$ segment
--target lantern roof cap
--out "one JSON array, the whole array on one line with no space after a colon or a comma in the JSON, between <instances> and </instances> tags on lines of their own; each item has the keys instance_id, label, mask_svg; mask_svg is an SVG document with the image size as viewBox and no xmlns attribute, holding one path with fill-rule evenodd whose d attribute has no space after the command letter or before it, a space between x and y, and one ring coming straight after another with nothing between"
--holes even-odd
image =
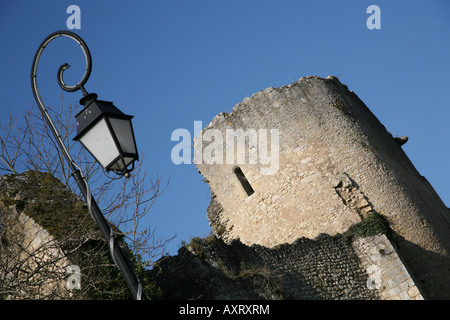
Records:
<instances>
[{"instance_id":1,"label":"lantern roof cap","mask_svg":"<svg viewBox=\"0 0 450 320\"><path fill-rule=\"evenodd\" d=\"M88 104L75 116L77 124L77 134L72 140L77 140L92 126L99 120L104 116L108 116L117 118L128 119L132 119L133 116L125 114L116 107L112 102L94 99L91 98L90 101L84 101ZM92 94L96 97L98 95Z\"/></svg>"}]
</instances>

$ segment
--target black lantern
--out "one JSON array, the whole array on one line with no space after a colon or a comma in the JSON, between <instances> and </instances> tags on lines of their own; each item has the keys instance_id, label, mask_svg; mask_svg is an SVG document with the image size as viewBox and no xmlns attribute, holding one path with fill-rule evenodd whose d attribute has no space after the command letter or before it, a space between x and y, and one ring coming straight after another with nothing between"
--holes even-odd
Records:
<instances>
[{"instance_id":1,"label":"black lantern","mask_svg":"<svg viewBox=\"0 0 450 320\"><path fill-rule=\"evenodd\" d=\"M135 161L139 159L131 120L133 116L125 114L115 107L112 102L97 100L97 94L91 93L84 96L79 102L86 107L76 115L77 130L77 134L73 140L80 141L83 145L92 155L107 171L111 170L118 174L129 177L129 172L133 170Z\"/></svg>"}]
</instances>

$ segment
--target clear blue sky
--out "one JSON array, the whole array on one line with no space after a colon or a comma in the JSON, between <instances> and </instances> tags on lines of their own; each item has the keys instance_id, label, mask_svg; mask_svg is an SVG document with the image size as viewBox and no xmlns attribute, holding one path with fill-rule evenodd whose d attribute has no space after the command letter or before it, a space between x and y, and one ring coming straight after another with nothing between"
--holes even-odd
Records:
<instances>
[{"instance_id":1,"label":"clear blue sky","mask_svg":"<svg viewBox=\"0 0 450 320\"><path fill-rule=\"evenodd\" d=\"M167 238L177 234L169 249L174 255L182 240L188 241L195 236L206 236L210 230L206 217L206 210L210 199L209 188L193 165L173 165L170 152L176 143L171 141L171 133L178 128L188 129L193 135L193 122L200 119L205 127L219 112L229 112L242 99L268 87L278 87L289 84L305 76L336 76L360 97L393 135L407 135L411 140L403 147L419 171L430 181L446 204L450 206L450 125L450 0L407 1L367 0L295 0L243 0L123 1L3 0L0 4L0 71L1 112L5 116L11 107L15 116L21 116L28 107L35 104L30 86L30 67L38 46L47 35L58 30L67 30L67 6L74 4L81 8L81 30L73 30L87 42L93 58L93 72L85 88L90 92L96 92L100 99L113 101L123 112L134 115L134 125L139 151L145 154L144 166L151 177L160 176L163 182L170 178L170 185L153 208L147 222L156 228L158 237ZM68 85L78 81L83 71L84 61L79 47L68 39L57 39L44 52L39 69L41 96L47 105L60 105L61 91L56 81L56 69L65 61L72 65L65 78ZM381 10L381 29L369 30L366 25L368 5L377 4ZM64 103L78 103L81 92L64 93Z\"/></svg>"}]
</instances>

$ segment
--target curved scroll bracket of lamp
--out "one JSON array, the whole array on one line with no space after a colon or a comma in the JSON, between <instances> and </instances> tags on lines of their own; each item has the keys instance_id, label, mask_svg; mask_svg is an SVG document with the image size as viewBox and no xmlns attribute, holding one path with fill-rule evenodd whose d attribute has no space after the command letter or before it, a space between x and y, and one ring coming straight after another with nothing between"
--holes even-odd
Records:
<instances>
[{"instance_id":1,"label":"curved scroll bracket of lamp","mask_svg":"<svg viewBox=\"0 0 450 320\"><path fill-rule=\"evenodd\" d=\"M61 36L68 37L76 41L80 46L85 56L86 64L85 72L82 78L77 84L70 86L64 82L64 72L71 66L66 63L60 66L57 73L57 80L60 87L67 92L74 92L78 90L82 90L83 96L80 100L80 104L84 106L83 110L76 115L77 131L77 135L73 139L80 142L102 166L107 171L112 171L119 175L123 175L128 178L131 172L134 168L134 164L139 158L132 125L131 120L133 116L127 115L122 112L110 102L97 99L97 94L87 92L84 87L90 76L92 68L92 61L90 52L86 44L81 37L74 33L69 31L58 31L49 35L41 44L34 58L32 68L32 87L35 98L55 136L57 136L57 140L61 139L55 127L52 122L40 96L37 85L37 68L40 57L46 46L53 40ZM69 162L72 161L70 155L62 142L58 141Z\"/></svg>"}]
</instances>

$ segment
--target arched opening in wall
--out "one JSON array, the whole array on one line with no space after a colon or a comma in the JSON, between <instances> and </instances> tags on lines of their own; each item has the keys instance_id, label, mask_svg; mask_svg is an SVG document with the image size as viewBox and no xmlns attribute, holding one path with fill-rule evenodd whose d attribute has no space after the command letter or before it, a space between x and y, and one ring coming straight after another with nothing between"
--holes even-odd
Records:
<instances>
[{"instance_id":1,"label":"arched opening in wall","mask_svg":"<svg viewBox=\"0 0 450 320\"><path fill-rule=\"evenodd\" d=\"M235 166L233 169L233 173L234 173L248 196L252 195L254 192L254 190L247 179L239 166Z\"/></svg>"}]
</instances>

